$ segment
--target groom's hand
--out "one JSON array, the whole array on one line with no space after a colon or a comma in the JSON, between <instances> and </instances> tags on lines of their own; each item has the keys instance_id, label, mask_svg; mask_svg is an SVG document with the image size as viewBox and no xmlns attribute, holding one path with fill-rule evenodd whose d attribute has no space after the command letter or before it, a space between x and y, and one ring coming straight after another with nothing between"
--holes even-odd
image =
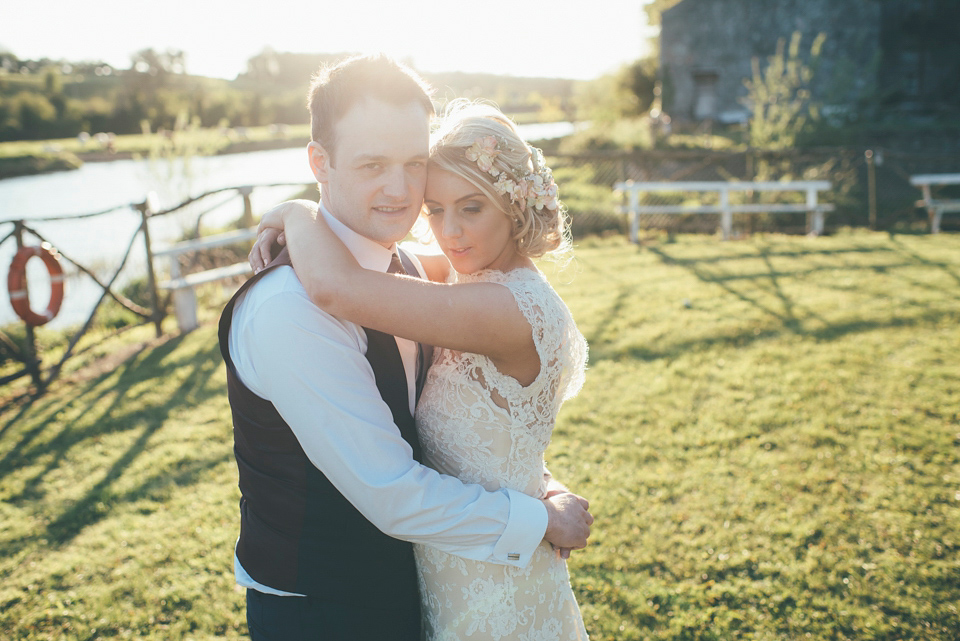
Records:
<instances>
[{"instance_id":1,"label":"groom's hand","mask_svg":"<svg viewBox=\"0 0 960 641\"><path fill-rule=\"evenodd\" d=\"M542 500L548 512L548 523L544 538L556 548L564 548L579 549L585 547L590 533L590 526L594 520L588 510L589 502L584 498L568 492L562 492L553 494Z\"/></svg>"}]
</instances>

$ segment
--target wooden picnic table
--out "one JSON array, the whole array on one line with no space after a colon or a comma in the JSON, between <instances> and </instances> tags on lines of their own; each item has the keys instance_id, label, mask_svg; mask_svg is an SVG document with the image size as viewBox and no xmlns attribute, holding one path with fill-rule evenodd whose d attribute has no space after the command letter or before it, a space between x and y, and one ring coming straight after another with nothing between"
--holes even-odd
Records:
<instances>
[{"instance_id":1,"label":"wooden picnic table","mask_svg":"<svg viewBox=\"0 0 960 641\"><path fill-rule=\"evenodd\" d=\"M960 199L952 199L934 198L932 187L948 185L960 185L960 174L928 174L911 176L910 181L912 185L920 188L924 198L916 202L916 206L926 209L929 216L931 233L939 233L943 213L960 213Z\"/></svg>"}]
</instances>

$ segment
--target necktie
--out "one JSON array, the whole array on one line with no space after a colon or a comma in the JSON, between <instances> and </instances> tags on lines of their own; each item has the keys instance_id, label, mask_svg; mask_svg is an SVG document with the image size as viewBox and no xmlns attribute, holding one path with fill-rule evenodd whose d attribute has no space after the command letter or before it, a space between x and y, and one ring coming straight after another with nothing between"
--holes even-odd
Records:
<instances>
[{"instance_id":1,"label":"necktie","mask_svg":"<svg viewBox=\"0 0 960 641\"><path fill-rule=\"evenodd\" d=\"M390 264L388 268L387 273L396 274L402 274L409 275L402 263L397 253L395 251L392 255Z\"/></svg>"},{"instance_id":2,"label":"necktie","mask_svg":"<svg viewBox=\"0 0 960 641\"><path fill-rule=\"evenodd\" d=\"M433 347L431 346L418 343L417 358L416 387L415 399L418 401L424 385L427 372L432 360ZM420 276L411 265L410 269L405 268L403 262L396 251L392 255L390 264L386 273L409 275L419 277Z\"/></svg>"}]
</instances>

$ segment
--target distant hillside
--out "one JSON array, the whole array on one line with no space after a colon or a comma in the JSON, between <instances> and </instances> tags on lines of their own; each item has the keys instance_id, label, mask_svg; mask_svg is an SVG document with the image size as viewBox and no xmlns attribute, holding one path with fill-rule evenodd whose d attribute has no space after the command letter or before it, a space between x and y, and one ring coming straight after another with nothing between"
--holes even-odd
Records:
<instances>
[{"instance_id":1,"label":"distant hillside","mask_svg":"<svg viewBox=\"0 0 960 641\"><path fill-rule=\"evenodd\" d=\"M483 98L494 101L506 112L512 114L520 114L540 111L546 104L552 104L569 116L572 112L572 102L576 81L571 79L522 77L475 73L455 72L425 73L422 75L437 89L437 98L442 102L458 97Z\"/></svg>"},{"instance_id":2,"label":"distant hillside","mask_svg":"<svg viewBox=\"0 0 960 641\"><path fill-rule=\"evenodd\" d=\"M457 97L484 98L493 101L510 114L536 114L546 109L563 112L554 117L567 117L572 111L572 100L576 81L571 79L523 77L454 71L450 72L421 72L422 76L437 90L436 97L442 103ZM351 53L320 54L285 53L266 51L248 60L248 71L240 74L232 84L239 89L246 90L269 87L283 91L299 91L305 93L310 77L321 65L334 63Z\"/></svg>"},{"instance_id":3,"label":"distant hillside","mask_svg":"<svg viewBox=\"0 0 960 641\"><path fill-rule=\"evenodd\" d=\"M145 131L178 130L187 127L251 127L279 124L295 125L306 123L305 96L311 77L321 65L341 60L347 54L305 54L265 51L248 60L247 70L232 81L188 75L175 52L159 52L149 49L137 53L131 68L123 71L102 63L76 63L48 60L24 61L8 53L0 55L0 141L60 139L74 137L81 133L112 132L118 134L138 134ZM422 74L437 90L437 99L442 103L457 97L490 99L521 123L573 120L574 79L530 78L456 72Z\"/></svg>"}]
</instances>

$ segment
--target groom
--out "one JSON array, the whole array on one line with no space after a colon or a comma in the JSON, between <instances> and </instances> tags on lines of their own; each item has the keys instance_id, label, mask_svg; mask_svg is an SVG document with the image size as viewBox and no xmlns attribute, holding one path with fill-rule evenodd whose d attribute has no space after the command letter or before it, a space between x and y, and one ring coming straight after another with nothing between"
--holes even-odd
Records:
<instances>
[{"instance_id":1,"label":"groom","mask_svg":"<svg viewBox=\"0 0 960 641\"><path fill-rule=\"evenodd\" d=\"M542 501L508 489L490 493L419 465L420 450L412 415L426 363L418 345L332 317L313 306L284 254L248 281L227 305L220 320L220 346L226 365L241 494L241 529L234 559L237 583L247 588L247 621L252 639L328 639L356 641L419 641L419 598L411 542L424 543L473 560L524 568L542 539L564 548L585 546L592 518L583 499L564 492ZM364 268L396 271L396 242L406 235L420 212L426 176L429 124L433 109L425 84L413 72L384 57L362 57L345 61L314 79L309 96L313 140L308 147L311 168L321 187L321 214ZM401 254L404 271L419 276L416 262Z\"/></svg>"}]
</instances>

